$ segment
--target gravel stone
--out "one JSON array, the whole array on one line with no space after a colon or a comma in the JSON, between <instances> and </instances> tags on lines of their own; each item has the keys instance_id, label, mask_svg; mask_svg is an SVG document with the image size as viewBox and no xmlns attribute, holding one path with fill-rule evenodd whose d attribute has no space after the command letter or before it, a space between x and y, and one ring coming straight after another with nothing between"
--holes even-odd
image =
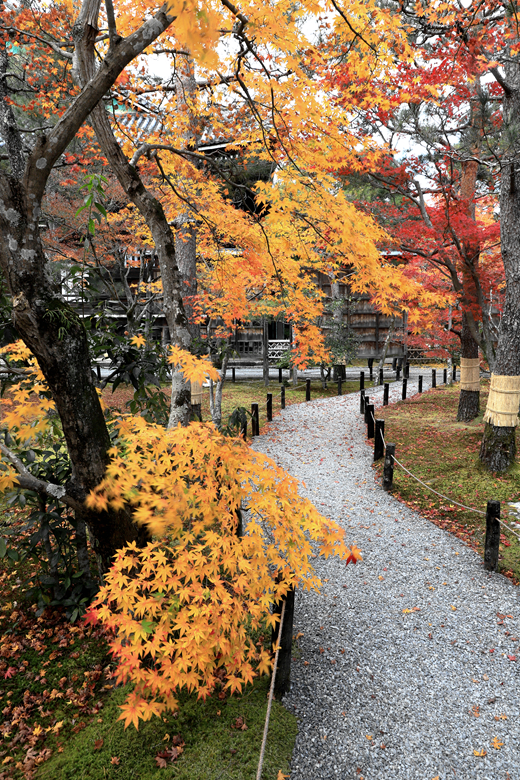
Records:
<instances>
[{"instance_id":1,"label":"gravel stone","mask_svg":"<svg viewBox=\"0 0 520 780\"><path fill-rule=\"evenodd\" d=\"M292 405L273 420L266 434L255 439L254 445L306 484L300 490L326 515L345 527L348 542L356 542L362 551L363 562L348 566L335 559L316 558L316 569L325 584L320 593L296 592L294 634L301 632L291 670L291 688L283 704L299 718L299 732L292 761L291 780L457 780L518 780L520 776L520 694L517 686L520 663L520 594L508 578L486 572L478 554L383 491L372 468L373 450L366 444L358 394ZM377 407L382 404L382 389L368 390ZM391 402L401 399L400 382L390 388ZM417 384L409 378L409 397ZM392 441L391 428L385 432L387 441ZM485 757L477 757L473 751L485 751ZM503 746L493 747L495 736Z\"/></svg>"}]
</instances>

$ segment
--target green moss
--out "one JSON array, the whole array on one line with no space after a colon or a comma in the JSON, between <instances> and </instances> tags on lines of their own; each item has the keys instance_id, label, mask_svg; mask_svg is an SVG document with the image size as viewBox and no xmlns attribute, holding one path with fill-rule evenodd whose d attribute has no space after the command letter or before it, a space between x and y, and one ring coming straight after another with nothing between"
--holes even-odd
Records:
<instances>
[{"instance_id":1,"label":"green moss","mask_svg":"<svg viewBox=\"0 0 520 780\"><path fill-rule=\"evenodd\" d=\"M178 715L154 719L141 725L138 732L131 726L125 731L119 716L118 706L125 698L127 687L116 691L100 714L99 720L72 737L62 754L57 753L39 769L36 777L40 780L127 780L163 780L168 777L177 780L255 780L267 703L268 680L264 678L247 687L245 694L221 700L214 698L199 703L195 697L182 696ZM275 780L279 770L287 773L297 731L296 719L278 703L274 701L271 717L262 779ZM171 739L178 734L185 742L184 752L175 762L162 769L156 764L155 755L169 746ZM246 724L247 730L236 729L232 726L240 716ZM112 763L112 758L119 759L119 763Z\"/></svg>"}]
</instances>

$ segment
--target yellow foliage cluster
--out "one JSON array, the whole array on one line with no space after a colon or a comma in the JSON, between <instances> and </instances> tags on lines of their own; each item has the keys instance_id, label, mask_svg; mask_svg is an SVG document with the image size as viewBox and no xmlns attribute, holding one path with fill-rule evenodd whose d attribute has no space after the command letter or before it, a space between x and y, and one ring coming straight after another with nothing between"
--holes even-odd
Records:
<instances>
[{"instance_id":1,"label":"yellow foliage cluster","mask_svg":"<svg viewBox=\"0 0 520 780\"><path fill-rule=\"evenodd\" d=\"M139 418L127 418L121 423L119 446L113 450L105 479L87 500L92 510L131 504L136 521L146 525L158 540L139 551L133 544L120 551L90 614L115 632L111 648L118 664L118 680L137 684L122 710L126 725L176 707L175 691L185 688L203 698L210 694L224 669L228 688L233 692L270 667L270 655L254 643L250 632L277 621L270 611L272 602L280 599L292 585L317 589L321 585L310 561L316 551L354 562L360 557L358 548L345 545L343 529L321 515L310 502L298 495L298 483L265 455L252 451L242 440L223 437L212 424L192 423L189 427L166 431ZM241 512L244 516L244 534L238 534Z\"/></svg>"},{"instance_id":2,"label":"yellow foliage cluster","mask_svg":"<svg viewBox=\"0 0 520 780\"><path fill-rule=\"evenodd\" d=\"M55 412L55 406L53 401L50 397L45 379L36 360L26 345L20 340L13 344L9 344L1 348L0 352L8 363L25 371L17 385L13 389L9 396L2 399L3 409L2 422L19 444L26 446L47 434L51 425L49 412ZM10 490L17 484L17 472L8 461L2 460L0 466L0 493Z\"/></svg>"}]
</instances>

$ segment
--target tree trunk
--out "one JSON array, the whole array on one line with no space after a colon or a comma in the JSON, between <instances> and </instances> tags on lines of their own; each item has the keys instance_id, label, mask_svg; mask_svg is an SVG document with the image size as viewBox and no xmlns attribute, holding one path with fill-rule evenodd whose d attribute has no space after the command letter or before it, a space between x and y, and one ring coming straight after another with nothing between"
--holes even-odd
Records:
<instances>
[{"instance_id":1,"label":"tree trunk","mask_svg":"<svg viewBox=\"0 0 520 780\"><path fill-rule=\"evenodd\" d=\"M457 417L457 421L469 422L478 416L480 409L480 390L475 390L462 388L460 391ZM479 352L478 344L474 339L468 326L466 315L463 311L462 320L461 345L461 358L470 359L474 359L478 358ZM462 367L461 369L461 381L463 381Z\"/></svg>"},{"instance_id":2,"label":"tree trunk","mask_svg":"<svg viewBox=\"0 0 520 780\"><path fill-rule=\"evenodd\" d=\"M220 370L220 377L216 384L216 386L210 378L210 411L214 425L220 430L222 426L222 395L229 358L229 353L226 351L223 358Z\"/></svg>"},{"instance_id":3,"label":"tree trunk","mask_svg":"<svg viewBox=\"0 0 520 780\"><path fill-rule=\"evenodd\" d=\"M126 195L134 202L149 227L159 260L163 290L163 309L168 326L171 341L178 346L189 350L191 339L182 298L182 283L175 255L175 239L161 204L145 187L136 167L130 163L114 135L104 105L100 103L92 110L91 119L99 144ZM186 425L190 422L190 388L181 372L174 366L172 370L172 391L170 413L168 427L173 429L177 424ZM94 56L94 42L98 31L93 26L86 25L81 34L76 35L77 64L82 84L88 83L97 73Z\"/></svg>"},{"instance_id":4,"label":"tree trunk","mask_svg":"<svg viewBox=\"0 0 520 780\"><path fill-rule=\"evenodd\" d=\"M510 52L505 65L505 90L503 116L503 142L507 147L502 164L500 198L501 248L506 280L506 294L492 379L497 376L500 384L507 382L512 386L520 384L520 170L518 166L520 151L520 57ZM518 418L510 414L497 414L496 409L500 405L490 392L484 420L486 425L480 451L480 460L490 471L498 473L506 471L514 461L516 452L515 431ZM520 391L510 390L507 399L510 409L518 410L520 399Z\"/></svg>"},{"instance_id":5,"label":"tree trunk","mask_svg":"<svg viewBox=\"0 0 520 780\"><path fill-rule=\"evenodd\" d=\"M374 384L376 387L379 383L379 378L381 370L383 370L388 351L390 344L395 328L395 317L392 317L391 321L385 341L374 379Z\"/></svg>"},{"instance_id":6,"label":"tree trunk","mask_svg":"<svg viewBox=\"0 0 520 780\"><path fill-rule=\"evenodd\" d=\"M268 337L268 322L264 317L262 321L263 327L263 336L262 340L263 346L262 354L263 374L263 378L264 386L267 387L269 386L269 365L268 346L269 342Z\"/></svg>"},{"instance_id":7,"label":"tree trunk","mask_svg":"<svg viewBox=\"0 0 520 780\"><path fill-rule=\"evenodd\" d=\"M115 551L130 541L147 542L148 533L134 525L130 513L110 511L99 513L86 509L83 504L88 494L104 477L111 442L92 376L86 333L78 316L59 296L46 272L46 261L40 239L38 220L26 206L26 197L20 182L5 175L0 180L0 199L4 207L0 211L0 260L13 300L13 322L25 342L37 359L55 401L72 465L72 475L66 486L66 494L77 502L76 516L87 524L95 541L95 549L101 574L107 571Z\"/></svg>"},{"instance_id":8,"label":"tree trunk","mask_svg":"<svg viewBox=\"0 0 520 780\"><path fill-rule=\"evenodd\" d=\"M42 246L40 233L41 205L50 172L91 112L115 82L124 68L159 36L173 21L161 9L133 33L110 48L100 67L52 128L36 137L31 152L26 157L10 102L6 77L8 61L5 45L0 46L0 129L11 172L0 171L0 264L13 300L13 320L18 331L37 359L55 401L72 465L72 475L66 486L55 486L54 495L74 507L78 520L86 523L93 539L101 574L107 572L116 551L131 540L143 545L149 537L145 529L134 524L130 512L109 510L99 513L87 509L84 504L87 495L104 477L111 443L92 376L86 334L79 317L60 297L60 290L54 287ZM84 28L91 30L99 12L99 2L83 2L79 21L74 30L75 38L81 37Z\"/></svg>"}]
</instances>

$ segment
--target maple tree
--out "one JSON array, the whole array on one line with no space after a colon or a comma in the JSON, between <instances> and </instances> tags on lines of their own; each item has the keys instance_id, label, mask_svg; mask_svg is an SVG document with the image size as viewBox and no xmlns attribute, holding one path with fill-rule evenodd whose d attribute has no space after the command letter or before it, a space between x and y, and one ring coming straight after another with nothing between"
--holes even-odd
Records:
<instances>
[{"instance_id":1,"label":"maple tree","mask_svg":"<svg viewBox=\"0 0 520 780\"><path fill-rule=\"evenodd\" d=\"M131 502L137 519L163 540L140 550L133 543L120 551L86 620L99 620L114 632L111 648L118 665L117 676L120 681L132 680L136 685L122 710L126 725L177 707L175 692L184 688L205 699L225 673L225 688L233 692L270 667L270 654L256 645L248 633L267 622L274 626L278 617L271 613L271 603L279 600L293 585L315 589L320 583L312 567L313 542L319 542L322 555L337 554L345 560L355 562L360 556L356 546L346 547L343 530L320 515L310 502L298 496L298 483L264 455L251 451L241 439L224 438L212 425L197 424L167 433L136 418L120 423L120 443L107 470L106 478L88 499L89 504L98 508ZM144 472L152 476L139 490L134 487ZM241 510L247 513L246 533L241 530Z\"/></svg>"},{"instance_id":2,"label":"maple tree","mask_svg":"<svg viewBox=\"0 0 520 780\"><path fill-rule=\"evenodd\" d=\"M492 369L497 335L496 319L502 302L503 271L499 250L499 222L494 218L497 205L497 144L502 122L498 104L502 90L495 80L487 84L483 76L488 66L476 53L472 44L472 29L463 46L453 26L436 23L440 8L422 16L420 8L395 4L395 13L400 13L408 31L409 57L397 59L387 83L372 82L370 91L364 93L357 113L358 133L379 139L386 154L377 168L366 168L365 181L370 183L370 201L366 197L367 186L357 187L359 199L393 237L390 246L396 262L405 263L409 275L423 280L423 284L444 294L445 300L441 316L433 309L423 312L421 327L426 337L422 341L429 348L446 340L442 333L449 329L459 336L461 358L477 358L479 346ZM353 76L348 60L333 69L327 80L337 91L339 100L350 100ZM460 390L458 420L471 420L479 412L479 391L474 388ZM442 324L432 345L432 327L440 318ZM381 91L385 98L373 101L375 91ZM413 343L420 345L422 339L415 337Z\"/></svg>"},{"instance_id":3,"label":"maple tree","mask_svg":"<svg viewBox=\"0 0 520 780\"><path fill-rule=\"evenodd\" d=\"M477 164L486 162L486 153L490 152L500 168L500 217L501 253L505 274L505 294L492 376L492 387L485 415L486 425L480 453L480 460L492 471L505 471L515 458L516 407L520 394L519 378L520 372L518 338L520 314L516 290L518 273L516 202L517 197L513 168L517 145L515 129L518 119L518 19L516 3L497 4L489 2L471 3L467 5L455 3L400 2L391 4L391 10L400 15L413 40L419 34L426 46L434 51L440 41L439 61L433 66L451 74L460 70L468 74L467 101L473 104L466 129L471 131L462 155L457 154L460 164L460 196L465 195L459 215L472 222L476 178ZM482 249L478 235L473 230L471 235L463 235L459 243L465 257L464 270L474 288L465 295L467 302L463 308L466 325L471 329L471 311L475 300L479 303L478 267L468 259L482 260ZM485 131L488 117L498 130L499 144L494 141L494 133ZM412 116L418 109L412 93L408 99ZM438 91L439 102L449 96L449 90ZM420 184L415 184L415 194L421 207ZM434 136L442 124L433 124ZM445 149L449 144L449 138L442 141ZM492 107L485 116L486 103ZM489 359L493 351L486 345ZM486 320L483 316L482 325L485 331Z\"/></svg>"},{"instance_id":4,"label":"maple tree","mask_svg":"<svg viewBox=\"0 0 520 780\"><path fill-rule=\"evenodd\" d=\"M101 11L97 2L85 0L76 19L69 6L56 4L50 9L13 8L1 21L2 75L0 122L8 158L0 174L0 261L13 302L13 322L37 360L55 401L71 462L71 478L58 488L60 496L89 527L103 572L117 549L130 540L146 543L146 532L135 524L130 506L95 512L85 506L86 495L102 480L109 460L110 438L90 372L88 345L80 316L63 301L43 245L40 214L53 169L70 163L73 170L93 142L85 120L91 121L101 152L94 157L97 166L107 160L126 199L124 206L137 206L139 228L159 258L163 295L162 304L173 344L188 348L192 338L183 304L183 284L175 253L191 224L184 219L177 233L171 228L179 214L193 217L207 281L204 309L227 325L250 314L252 300L260 307L275 302L294 326L296 359L302 363L325 354L322 335L315 321L322 308L313 273L349 264L353 289L375 288L382 307L402 291L422 297L421 288L381 260L373 241L380 231L339 192L330 170L357 157L359 142L348 130L348 114L316 93L313 74L322 54L305 36L300 21L308 11L274 3L270 13L252 3L239 10L225 1L199 16L195 4L160 9L144 21L124 4ZM223 196L221 170L213 177L191 142L208 124L212 133L232 134L246 161L253 157L276 168L276 178L246 188L249 200L257 206L249 213L239 211ZM179 110L179 99L170 100L172 85L149 78L146 56L160 50L170 59L188 57L195 62L204 88L185 95L186 110ZM116 104L131 112L142 94L165 123L149 137L130 138L117 122ZM383 72L389 55L382 33L389 20L374 5L368 50L377 49L369 64L353 47L351 56L358 59L361 79ZM189 391L181 370L174 370L169 426L188 422ZM367 5L350 0L335 23L356 41L347 23L369 18ZM33 75L35 59L47 63L48 78ZM227 49L216 46L222 36L231 42ZM241 189L240 181L227 177L232 188Z\"/></svg>"}]
</instances>

